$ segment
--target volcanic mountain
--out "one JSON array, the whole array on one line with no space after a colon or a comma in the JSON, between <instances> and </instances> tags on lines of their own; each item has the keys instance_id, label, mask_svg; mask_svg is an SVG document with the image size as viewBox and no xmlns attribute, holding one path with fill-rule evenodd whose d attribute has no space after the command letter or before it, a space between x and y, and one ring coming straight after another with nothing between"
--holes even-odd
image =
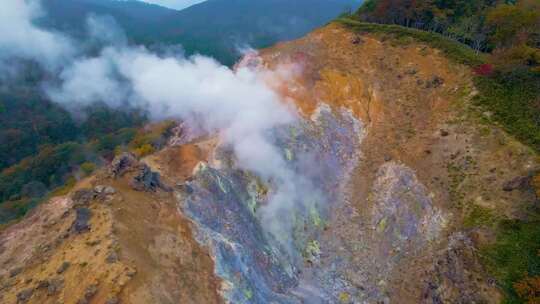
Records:
<instances>
[{"instance_id":1,"label":"volcanic mountain","mask_svg":"<svg viewBox=\"0 0 540 304\"><path fill-rule=\"evenodd\" d=\"M296 72L286 81L274 83L275 91L299 110L300 120L274 129L269 134L291 173L299 173L305 179L294 184L315 186L295 199L303 201L278 218L267 219L261 213L269 204L277 182L236 166L237 158L219 136L200 132L188 122L180 122L168 132L168 143L163 149L140 159L129 153L119 154L107 168L78 182L69 193L52 198L0 232L0 298L2 303L427 303L499 303L503 294L484 265L478 250L494 242L494 229L488 225L475 225L480 210L489 210L490 217L516 219L526 216L521 210L539 200L530 180L538 179L539 160L535 152L495 125L486 125L471 103L476 93L470 68L448 58L443 51L413 39L404 42L394 36L359 31L349 25L334 22L295 41L285 42L246 57L236 65L276 71L282 65L293 65Z\"/></svg>"}]
</instances>

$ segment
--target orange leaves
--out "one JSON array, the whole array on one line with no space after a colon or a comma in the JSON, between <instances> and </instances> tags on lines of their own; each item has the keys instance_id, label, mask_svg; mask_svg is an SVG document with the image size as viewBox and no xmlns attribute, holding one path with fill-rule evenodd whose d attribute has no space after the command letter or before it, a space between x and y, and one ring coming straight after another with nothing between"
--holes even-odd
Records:
<instances>
[{"instance_id":1,"label":"orange leaves","mask_svg":"<svg viewBox=\"0 0 540 304\"><path fill-rule=\"evenodd\" d=\"M518 282L514 283L514 288L519 297L525 301L525 303L531 304L535 304L540 303L540 276L535 276L531 277L527 276Z\"/></svg>"}]
</instances>

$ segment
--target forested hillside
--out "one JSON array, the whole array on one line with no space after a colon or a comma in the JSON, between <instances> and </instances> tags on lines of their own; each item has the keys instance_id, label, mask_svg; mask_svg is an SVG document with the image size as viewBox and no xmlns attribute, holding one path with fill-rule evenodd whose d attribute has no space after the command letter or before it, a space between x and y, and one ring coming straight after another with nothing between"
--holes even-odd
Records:
<instances>
[{"instance_id":1,"label":"forested hillside","mask_svg":"<svg viewBox=\"0 0 540 304\"><path fill-rule=\"evenodd\" d=\"M357 8L362 0L260 0L256 1L244 0L209 0L180 11L170 9L137 1L81 0L66 1L58 0L50 0L42 3L47 14L40 22L44 25L80 37L84 37L87 16L94 15L112 17L125 32L132 42L149 45L181 45L188 54L199 53L213 57L224 64L231 65L242 55L240 49L247 47L258 48L269 46L279 41L297 38L333 19L340 14Z\"/></svg>"},{"instance_id":2,"label":"forested hillside","mask_svg":"<svg viewBox=\"0 0 540 304\"><path fill-rule=\"evenodd\" d=\"M215 57L224 63L229 65L235 62L239 57L239 48L251 47L256 49L269 46L278 41L295 39L330 21L342 13L355 9L361 1L355 0L260 0L256 1L246 0L209 0L183 10L163 21L161 25L165 40L182 44L188 53L200 52Z\"/></svg>"},{"instance_id":3,"label":"forested hillside","mask_svg":"<svg viewBox=\"0 0 540 304\"><path fill-rule=\"evenodd\" d=\"M116 149L128 149L128 145L138 134L138 129L146 120L144 113L134 110L113 110L103 105L96 105L81 110L85 120L73 118L71 114L58 105L39 95L18 95L2 93L0 97L0 120L2 124L0 131L0 204L0 224L23 215L36 204L44 199L51 190L63 191L62 187L69 189L76 179L89 174L105 161L113 157ZM131 149L135 149L145 144L151 144L153 141L146 141L135 146L131 145Z\"/></svg>"},{"instance_id":4,"label":"forested hillside","mask_svg":"<svg viewBox=\"0 0 540 304\"><path fill-rule=\"evenodd\" d=\"M47 28L52 28L61 32L67 33L77 38L81 39L85 38L88 16L111 17L126 33L131 40L136 43L155 43L160 41L163 37L160 23L164 20L173 16L179 12L167 8L138 1L87 0L76 0L70 1L52 0L42 2L45 15L37 22Z\"/></svg>"}]
</instances>

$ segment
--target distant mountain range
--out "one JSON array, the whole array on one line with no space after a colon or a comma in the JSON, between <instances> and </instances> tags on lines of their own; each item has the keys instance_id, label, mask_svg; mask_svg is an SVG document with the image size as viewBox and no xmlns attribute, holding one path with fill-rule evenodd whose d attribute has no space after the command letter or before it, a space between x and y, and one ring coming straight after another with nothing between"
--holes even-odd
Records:
<instances>
[{"instance_id":1,"label":"distant mountain range","mask_svg":"<svg viewBox=\"0 0 540 304\"><path fill-rule=\"evenodd\" d=\"M83 36L86 17L91 14L113 17L124 30L132 42L149 45L154 44L181 44L188 55L196 53L212 56L225 64L232 65L239 57L238 48L246 46L257 48L269 46L279 41L298 38L317 27L323 25L343 12L356 9L362 0L209 0L180 11L138 1L90 0L45 0L42 5L48 14L39 23L78 36Z\"/></svg>"}]
</instances>

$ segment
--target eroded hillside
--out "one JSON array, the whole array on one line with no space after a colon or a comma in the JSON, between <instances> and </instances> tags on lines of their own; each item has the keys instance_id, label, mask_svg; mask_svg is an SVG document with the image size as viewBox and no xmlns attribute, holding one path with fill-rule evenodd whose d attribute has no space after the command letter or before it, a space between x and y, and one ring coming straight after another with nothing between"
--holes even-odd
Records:
<instances>
[{"instance_id":1,"label":"eroded hillside","mask_svg":"<svg viewBox=\"0 0 540 304\"><path fill-rule=\"evenodd\" d=\"M340 230L329 231L329 238L340 236L357 262L353 276L364 282L376 277L380 279L370 281L374 289L385 294L394 302L417 302L419 298L429 302L499 302L501 298L496 287L485 274L476 254L478 248L493 240L493 231L486 228L471 229L470 222L482 217L478 210L493 213L495 217L520 218L538 199L525 181L538 172L538 158L530 148L522 145L495 126L483 124L471 100L476 93L472 83L470 70L445 58L440 52L422 44L390 40L384 41L377 35L355 33L339 25L330 25L298 41L282 44L262 53L269 66L284 60L301 61L304 69L295 86L287 91L301 106L305 113L310 113L318 102L326 102L336 108L349 107L366 125L366 135L360 149L362 156L348 186L350 205L358 214L340 219ZM351 223L360 223L358 229L351 229ZM358 251L353 250L354 246L368 248ZM361 230L367 236L355 236ZM420 238L427 238L427 242L418 242Z\"/></svg>"},{"instance_id":2,"label":"eroded hillside","mask_svg":"<svg viewBox=\"0 0 540 304\"><path fill-rule=\"evenodd\" d=\"M238 168L233 152L217 136L200 133L183 123L176 129L166 148L140 160L128 154L119 155L108 168L81 182L67 195L55 198L35 209L30 215L3 230L0 235L0 298L3 303L325 303L499 303L504 295L480 259L479 249L495 241L494 227L474 224L486 211L494 218L522 219L527 216L525 210L539 200L533 186L540 165L537 155L495 126L481 123L479 111L470 104L475 93L469 68L450 61L439 51L415 42L403 43L373 35L356 33L338 24L331 24L300 39L263 50L259 57L248 56L239 64L272 70L285 65L295 69L291 81L274 83L275 89L299 107L303 116L297 123L272 130L271 139L281 151L290 174L303 178L290 187L309 190L296 195L285 213L277 211L279 219L265 217L276 182Z\"/></svg>"}]
</instances>

